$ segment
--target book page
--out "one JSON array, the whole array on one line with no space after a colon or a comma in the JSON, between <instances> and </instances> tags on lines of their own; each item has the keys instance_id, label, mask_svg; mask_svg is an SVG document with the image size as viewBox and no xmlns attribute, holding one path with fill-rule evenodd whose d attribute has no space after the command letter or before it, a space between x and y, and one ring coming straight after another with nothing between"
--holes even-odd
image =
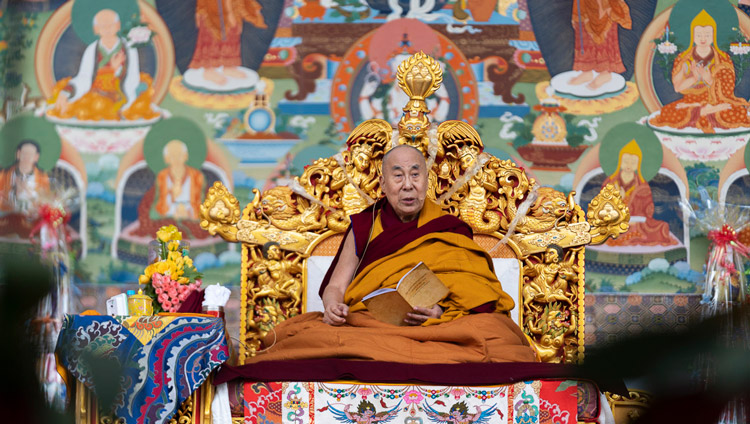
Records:
<instances>
[{"instance_id":1,"label":"book page","mask_svg":"<svg viewBox=\"0 0 750 424\"><path fill-rule=\"evenodd\" d=\"M390 289L389 291L383 292L376 296L368 295L368 299L363 299L363 302L371 314L380 321L399 326L407 325L404 321L406 314L412 311L412 306L407 302L403 298L396 290Z\"/></svg>"},{"instance_id":2,"label":"book page","mask_svg":"<svg viewBox=\"0 0 750 424\"><path fill-rule=\"evenodd\" d=\"M396 289L392 288L380 288L370 293L364 297L362 299L363 302L369 299L382 294L396 291Z\"/></svg>"},{"instance_id":3,"label":"book page","mask_svg":"<svg viewBox=\"0 0 750 424\"><path fill-rule=\"evenodd\" d=\"M449 292L448 288L439 279L422 261L402 277L397 286L397 290L412 307L416 306L430 308L445 297Z\"/></svg>"}]
</instances>

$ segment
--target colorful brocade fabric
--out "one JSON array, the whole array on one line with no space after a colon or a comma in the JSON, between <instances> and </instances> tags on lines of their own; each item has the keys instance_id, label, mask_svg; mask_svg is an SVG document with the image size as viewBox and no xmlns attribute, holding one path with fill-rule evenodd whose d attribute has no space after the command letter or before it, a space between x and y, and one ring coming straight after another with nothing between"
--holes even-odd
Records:
<instances>
[{"instance_id":1,"label":"colorful brocade fabric","mask_svg":"<svg viewBox=\"0 0 750 424\"><path fill-rule=\"evenodd\" d=\"M114 414L128 423L160 424L170 419L186 399L206 380L211 372L229 358L223 320L216 318L189 316L167 316L123 317L67 315L57 343L57 352L60 363L75 377L95 393L100 400L106 398L108 390L114 397ZM120 382L113 392L105 383Z\"/></svg>"},{"instance_id":2,"label":"colorful brocade fabric","mask_svg":"<svg viewBox=\"0 0 750 424\"><path fill-rule=\"evenodd\" d=\"M560 423L575 424L583 419L592 419L584 412L582 416L577 413L578 392L589 383L566 380L534 380L505 385L473 387L465 386L398 385L354 383L276 382L262 383L245 381L243 389L244 422L254 424L338 424L373 423L436 424L445 423L503 424L547 424ZM593 398L591 407L596 410L597 401Z\"/></svg>"}]
</instances>

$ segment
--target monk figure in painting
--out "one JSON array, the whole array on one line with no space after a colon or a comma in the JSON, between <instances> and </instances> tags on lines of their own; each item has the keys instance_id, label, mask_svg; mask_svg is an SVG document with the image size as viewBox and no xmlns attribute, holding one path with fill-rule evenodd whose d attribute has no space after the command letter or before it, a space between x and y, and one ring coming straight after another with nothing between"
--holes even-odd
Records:
<instances>
[{"instance_id":1,"label":"monk figure in painting","mask_svg":"<svg viewBox=\"0 0 750 424\"><path fill-rule=\"evenodd\" d=\"M633 140L620 150L618 166L614 173L603 182L602 187L612 183L619 191L630 211L630 229L617 239L607 241L608 245L652 245L665 246L676 245L677 241L670 235L669 226L667 222L659 220L653 217L655 207L650 186L644 179L641 174L642 153L636 141Z\"/></svg>"},{"instance_id":2,"label":"monk figure in painting","mask_svg":"<svg viewBox=\"0 0 750 424\"><path fill-rule=\"evenodd\" d=\"M199 170L187 165L189 155L187 146L181 140L172 140L165 145L163 151L164 161L167 166L158 173L156 179L156 210L160 215L172 217L179 220L184 219L197 219L204 183L203 173Z\"/></svg>"},{"instance_id":3,"label":"monk figure in painting","mask_svg":"<svg viewBox=\"0 0 750 424\"><path fill-rule=\"evenodd\" d=\"M490 256L473 241L471 227L427 198L428 172L423 154L413 146L400 145L387 152L383 158L380 185L385 197L360 213L351 216L351 225L322 283L320 291L325 312L312 312L293 317L275 326L273 336L267 336L264 345L271 347L248 361L299 359L330 357L416 363L535 361L535 355L520 329L507 314L514 306L514 301L502 288L495 274ZM446 297L431 307L414 307L400 326L381 322L368 312L361 299L378 289L395 287L404 274L422 261L450 289Z\"/></svg>"},{"instance_id":4,"label":"monk figure in painting","mask_svg":"<svg viewBox=\"0 0 750 424\"><path fill-rule=\"evenodd\" d=\"M691 38L690 47L675 59L672 72L672 80L675 90L682 94L682 98L666 105L661 109L660 113L649 121L653 126L666 126L679 129L688 127L697 128L706 133L714 133L717 128L726 129L750 127L748 112L750 105L746 100L735 96L735 73L733 61L728 54L717 47L717 25L715 20L703 9L691 22Z\"/></svg>"},{"instance_id":5,"label":"monk figure in painting","mask_svg":"<svg viewBox=\"0 0 750 424\"><path fill-rule=\"evenodd\" d=\"M570 80L568 84L575 85L589 84L586 86L592 90L597 90L612 79L612 73L621 73L625 71L621 56L619 45L618 25L626 29L631 29L632 24L630 14L630 9L624 0L575 0L573 5L572 24L575 34L574 62L573 71L583 72Z\"/></svg>"},{"instance_id":6,"label":"monk figure in painting","mask_svg":"<svg viewBox=\"0 0 750 424\"><path fill-rule=\"evenodd\" d=\"M195 17L198 33L195 50L189 68L203 70L203 78L218 85L224 85L228 82L228 78L246 79L246 74L239 69L241 65L241 36L244 22L248 22L259 28L267 28L261 13L261 7L257 0L197 0Z\"/></svg>"},{"instance_id":7,"label":"monk figure in painting","mask_svg":"<svg viewBox=\"0 0 750 424\"><path fill-rule=\"evenodd\" d=\"M93 18L93 32L99 38L86 48L81 59L78 73L75 77L62 79L56 84L49 102L55 106L47 113L51 116L64 119L76 118L80 120L119 120L152 119L158 117L159 113L151 109L151 77L147 74L140 74L138 54L119 34L121 27L120 18L116 12L110 9L102 9Z\"/></svg>"},{"instance_id":8,"label":"monk figure in painting","mask_svg":"<svg viewBox=\"0 0 750 424\"><path fill-rule=\"evenodd\" d=\"M0 171L0 190L2 194L0 200L0 212L19 212L24 213L34 206L40 194L50 189L50 183L48 175L37 167L41 152L38 144L32 140L23 140L17 145L15 162L8 168Z\"/></svg>"}]
</instances>

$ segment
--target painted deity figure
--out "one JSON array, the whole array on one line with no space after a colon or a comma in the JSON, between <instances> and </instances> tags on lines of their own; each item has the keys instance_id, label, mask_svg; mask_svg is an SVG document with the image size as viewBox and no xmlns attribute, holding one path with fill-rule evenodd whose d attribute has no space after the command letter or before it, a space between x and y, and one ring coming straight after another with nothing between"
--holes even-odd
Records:
<instances>
[{"instance_id":1,"label":"painted deity figure","mask_svg":"<svg viewBox=\"0 0 750 424\"><path fill-rule=\"evenodd\" d=\"M597 90L612 79L612 73L621 73L625 71L619 47L618 25L629 30L632 25L629 6L622 0L575 0L573 5L572 24L575 34L575 42L573 71L583 71L568 82L572 85L580 85L587 84L588 89Z\"/></svg>"},{"instance_id":2,"label":"painted deity figure","mask_svg":"<svg viewBox=\"0 0 750 424\"><path fill-rule=\"evenodd\" d=\"M80 120L119 120L152 119L158 117L159 113L151 109L151 81L149 75L140 73L137 49L128 46L126 40L119 35L121 24L119 15L111 9L102 9L93 18L93 32L99 38L87 46L82 56L77 76L60 80L54 87L52 96L48 102L54 105L47 113L51 116L64 119L76 118Z\"/></svg>"},{"instance_id":3,"label":"painted deity figure","mask_svg":"<svg viewBox=\"0 0 750 424\"><path fill-rule=\"evenodd\" d=\"M672 81L676 91L682 94L682 98L666 105L661 109L660 113L649 121L653 126L667 126L680 129L688 127L697 128L706 133L714 133L717 128L726 129L745 127L750 127L750 118L747 113L750 105L747 100L735 96L735 72L733 62L729 55L717 46L717 25L714 19L703 9L691 22L691 36L690 47L676 58L672 70Z\"/></svg>"},{"instance_id":4,"label":"painted deity figure","mask_svg":"<svg viewBox=\"0 0 750 424\"><path fill-rule=\"evenodd\" d=\"M261 13L262 6L255 0L197 0L195 16L195 20L198 31L196 45L191 62L188 67L192 69L202 70L203 79L218 85L226 85L230 78L244 79L248 75L241 70L241 38L244 22L248 22L259 28L267 28Z\"/></svg>"},{"instance_id":5,"label":"painted deity figure","mask_svg":"<svg viewBox=\"0 0 750 424\"><path fill-rule=\"evenodd\" d=\"M633 140L622 148L619 154L618 166L614 173L603 181L602 188L611 183L620 191L620 195L630 210L630 230L615 240L609 240L607 244L616 246L631 245L671 246L679 243L670 234L668 223L654 218L654 203L650 186L644 179L641 174L642 153L636 141Z\"/></svg>"},{"instance_id":6,"label":"painted deity figure","mask_svg":"<svg viewBox=\"0 0 750 424\"><path fill-rule=\"evenodd\" d=\"M181 140L171 140L165 146L163 150L164 161L167 166L156 175L156 189L155 210L159 215L172 217L176 219L197 219L205 178L200 170L187 165L189 154L187 146Z\"/></svg>"},{"instance_id":7,"label":"painted deity figure","mask_svg":"<svg viewBox=\"0 0 750 424\"><path fill-rule=\"evenodd\" d=\"M9 167L0 171L0 190L2 194L0 198L0 212L17 212L24 213L31 210L41 193L49 190L50 184L48 175L37 166L41 152L38 143L32 140L23 140L17 145L15 162Z\"/></svg>"}]
</instances>

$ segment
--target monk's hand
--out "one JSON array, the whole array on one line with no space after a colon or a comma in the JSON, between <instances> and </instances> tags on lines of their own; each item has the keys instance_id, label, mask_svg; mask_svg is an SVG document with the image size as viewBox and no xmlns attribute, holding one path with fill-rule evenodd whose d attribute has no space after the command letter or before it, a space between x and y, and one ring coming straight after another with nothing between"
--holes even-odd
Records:
<instances>
[{"instance_id":1,"label":"monk's hand","mask_svg":"<svg viewBox=\"0 0 750 424\"><path fill-rule=\"evenodd\" d=\"M437 304L430 308L414 307L412 312L408 313L404 320L407 324L412 325L420 325L429 319L434 318L440 318L443 312L442 308Z\"/></svg>"},{"instance_id":2,"label":"monk's hand","mask_svg":"<svg viewBox=\"0 0 750 424\"><path fill-rule=\"evenodd\" d=\"M323 322L327 324L337 326L345 323L349 311L349 307L343 303L331 303L325 307Z\"/></svg>"}]
</instances>

